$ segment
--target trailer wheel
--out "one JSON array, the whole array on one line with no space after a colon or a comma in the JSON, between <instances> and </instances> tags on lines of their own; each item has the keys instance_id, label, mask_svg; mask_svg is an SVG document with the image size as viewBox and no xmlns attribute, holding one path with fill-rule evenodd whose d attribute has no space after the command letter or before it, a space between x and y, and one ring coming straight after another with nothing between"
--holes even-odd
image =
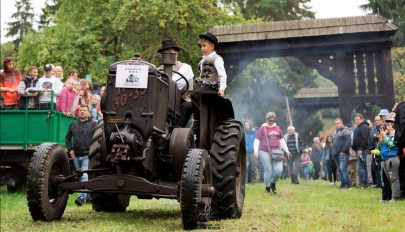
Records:
<instances>
[{"instance_id":1,"label":"trailer wheel","mask_svg":"<svg viewBox=\"0 0 405 232\"><path fill-rule=\"evenodd\" d=\"M244 134L242 124L238 121L231 119L220 122L217 126L213 140L212 146L210 151L211 159L213 184L215 188L215 193L212 199L212 219L217 219L240 218L242 214L245 192L245 180L246 158Z\"/></svg>"},{"instance_id":2,"label":"trailer wheel","mask_svg":"<svg viewBox=\"0 0 405 232\"><path fill-rule=\"evenodd\" d=\"M124 212L129 204L130 196L125 194L103 193L90 193L90 202L91 200L93 210L100 212ZM94 133L91 140L89 155L89 169L109 168L110 167L108 162L106 162L106 155L107 151L105 140L104 128L104 124L102 120L100 120L97 125ZM98 175L94 172L89 173L89 180L96 178Z\"/></svg>"},{"instance_id":3,"label":"trailer wheel","mask_svg":"<svg viewBox=\"0 0 405 232\"><path fill-rule=\"evenodd\" d=\"M182 221L184 229L188 230L197 228L200 225L205 225L208 220L211 202L211 197L206 197L202 195L202 184L211 184L211 176L209 156L207 151L203 149L190 149L187 155L184 163L182 177L181 176L180 195L180 200L182 217Z\"/></svg>"},{"instance_id":4,"label":"trailer wheel","mask_svg":"<svg viewBox=\"0 0 405 232\"><path fill-rule=\"evenodd\" d=\"M27 181L27 196L29 211L34 221L40 220L51 221L60 219L64 212L68 199L68 192L61 190L58 185L57 178L59 176L69 176L69 167L68 158L62 146L54 143L43 143L37 147L34 153L29 166Z\"/></svg>"}]
</instances>

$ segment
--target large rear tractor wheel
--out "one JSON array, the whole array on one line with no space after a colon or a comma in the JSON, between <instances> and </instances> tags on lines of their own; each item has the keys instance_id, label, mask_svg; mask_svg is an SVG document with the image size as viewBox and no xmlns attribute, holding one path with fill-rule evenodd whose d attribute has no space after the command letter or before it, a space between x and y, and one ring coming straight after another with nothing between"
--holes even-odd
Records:
<instances>
[{"instance_id":1,"label":"large rear tractor wheel","mask_svg":"<svg viewBox=\"0 0 405 232\"><path fill-rule=\"evenodd\" d=\"M68 199L68 192L62 190L58 185L57 176L69 176L69 167L68 158L62 146L54 143L43 143L36 148L30 163L27 180L27 197L29 209L32 217L35 221L38 220L51 221L60 219L64 212Z\"/></svg>"},{"instance_id":2,"label":"large rear tractor wheel","mask_svg":"<svg viewBox=\"0 0 405 232\"><path fill-rule=\"evenodd\" d=\"M240 122L232 119L231 119L220 122L217 126L214 137L212 146L210 151L211 159L213 184L215 188L215 193L212 199L212 219L241 218L245 194L245 179L246 159L245 144L243 126Z\"/></svg>"},{"instance_id":3,"label":"large rear tractor wheel","mask_svg":"<svg viewBox=\"0 0 405 232\"><path fill-rule=\"evenodd\" d=\"M180 201L183 227L187 230L194 229L207 223L210 213L211 197L204 196L202 192L203 190L202 185L205 184L206 186L211 184L211 174L209 156L207 151L203 149L190 149L187 155L184 163L182 177L181 176L180 195Z\"/></svg>"},{"instance_id":4,"label":"large rear tractor wheel","mask_svg":"<svg viewBox=\"0 0 405 232\"><path fill-rule=\"evenodd\" d=\"M107 168L111 167L110 163L106 162L106 158L107 150L105 140L104 128L104 124L101 119L96 127L91 141L89 155L89 169L94 169ZM90 193L90 202L91 200L93 210L100 212L124 212L129 204L130 196L125 194L103 193ZM89 175L89 180L96 178L99 174L92 171Z\"/></svg>"}]
</instances>

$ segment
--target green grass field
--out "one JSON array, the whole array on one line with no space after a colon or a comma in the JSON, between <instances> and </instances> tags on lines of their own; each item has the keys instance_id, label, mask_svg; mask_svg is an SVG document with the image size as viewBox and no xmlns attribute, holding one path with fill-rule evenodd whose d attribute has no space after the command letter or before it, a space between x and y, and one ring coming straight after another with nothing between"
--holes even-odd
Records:
<instances>
[{"instance_id":1,"label":"green grass field","mask_svg":"<svg viewBox=\"0 0 405 232\"><path fill-rule=\"evenodd\" d=\"M384 204L380 202L381 190L369 188L364 190L356 188L349 190L340 190L335 186L331 186L324 180L301 182L301 185L291 185L289 181L283 180L278 183L278 195L271 195L264 193L264 184L247 185L244 209L242 219L234 220L212 221L208 224L213 228L200 231L322 231L405 231L405 201ZM29 213L25 193L8 194L4 188L0 188L1 210L1 231L123 231L182 231L179 204L174 200L138 200L133 197L126 213L98 213L92 210L90 204L80 207L75 206L74 201L76 195L70 195L68 205L61 220L52 222L34 222Z\"/></svg>"}]
</instances>

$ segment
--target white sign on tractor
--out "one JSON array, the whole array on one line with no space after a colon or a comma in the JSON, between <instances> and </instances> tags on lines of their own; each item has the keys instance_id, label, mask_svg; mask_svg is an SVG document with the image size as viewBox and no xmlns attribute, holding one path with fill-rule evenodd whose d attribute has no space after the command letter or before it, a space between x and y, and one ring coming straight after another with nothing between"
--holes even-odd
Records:
<instances>
[{"instance_id":1,"label":"white sign on tractor","mask_svg":"<svg viewBox=\"0 0 405 232\"><path fill-rule=\"evenodd\" d=\"M116 81L115 86L117 88L138 88L145 89L147 88L148 76L148 66L146 65L117 65Z\"/></svg>"}]
</instances>

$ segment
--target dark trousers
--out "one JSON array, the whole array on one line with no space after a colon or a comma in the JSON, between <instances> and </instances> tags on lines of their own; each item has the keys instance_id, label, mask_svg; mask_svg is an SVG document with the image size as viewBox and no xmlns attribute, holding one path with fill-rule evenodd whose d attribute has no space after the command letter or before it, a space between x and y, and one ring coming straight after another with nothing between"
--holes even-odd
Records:
<instances>
[{"instance_id":1,"label":"dark trousers","mask_svg":"<svg viewBox=\"0 0 405 232\"><path fill-rule=\"evenodd\" d=\"M299 154L292 154L292 158L291 158L287 160L289 173L291 178L292 183L299 183L298 178L298 172L300 172L301 166L301 158Z\"/></svg>"},{"instance_id":2,"label":"dark trousers","mask_svg":"<svg viewBox=\"0 0 405 232\"><path fill-rule=\"evenodd\" d=\"M196 137L196 144L199 148L200 136L200 110L201 104L205 104L209 106L208 107L209 112L204 113L216 113L217 120L220 121L221 119L234 118L233 110L232 105L229 100L224 98L217 95L217 91L208 86L204 86L195 91L191 94L192 108L192 112L194 117L193 130ZM208 126L207 124L203 126Z\"/></svg>"},{"instance_id":3,"label":"dark trousers","mask_svg":"<svg viewBox=\"0 0 405 232\"><path fill-rule=\"evenodd\" d=\"M337 180L337 167L335 162L332 158L331 156L329 160L327 160L326 164L328 168L328 180L331 182L336 182Z\"/></svg>"},{"instance_id":4,"label":"dark trousers","mask_svg":"<svg viewBox=\"0 0 405 232\"><path fill-rule=\"evenodd\" d=\"M253 153L247 153L246 156L246 183L256 183L257 179L258 167L258 160L254 157Z\"/></svg>"},{"instance_id":5,"label":"dark trousers","mask_svg":"<svg viewBox=\"0 0 405 232\"><path fill-rule=\"evenodd\" d=\"M283 179L287 179L289 177L288 166L287 162L284 160L283 161L283 168L282 173L280 178Z\"/></svg>"},{"instance_id":6,"label":"dark trousers","mask_svg":"<svg viewBox=\"0 0 405 232\"><path fill-rule=\"evenodd\" d=\"M381 187L382 186L381 181L381 164L380 162L376 162L376 160L374 156L372 156L371 168L371 172L372 176L373 184L379 187Z\"/></svg>"},{"instance_id":7,"label":"dark trousers","mask_svg":"<svg viewBox=\"0 0 405 232\"><path fill-rule=\"evenodd\" d=\"M363 150L361 156L358 156L357 159L357 166L358 164L357 170L358 168L359 186L362 187L366 187L367 185L367 167L366 163L368 150ZM356 153L358 153L357 151Z\"/></svg>"},{"instance_id":8,"label":"dark trousers","mask_svg":"<svg viewBox=\"0 0 405 232\"><path fill-rule=\"evenodd\" d=\"M17 110L18 109L18 105L17 104L15 105L4 105L4 108L2 109L7 110Z\"/></svg>"},{"instance_id":9,"label":"dark trousers","mask_svg":"<svg viewBox=\"0 0 405 232\"><path fill-rule=\"evenodd\" d=\"M382 169L381 173L382 177L382 200L391 200L392 196L392 192L389 180L384 171Z\"/></svg>"},{"instance_id":10,"label":"dark trousers","mask_svg":"<svg viewBox=\"0 0 405 232\"><path fill-rule=\"evenodd\" d=\"M313 161L314 168L314 172L312 178L313 176L313 180L315 180L319 179L320 175L319 174L321 169L320 162L318 161Z\"/></svg>"},{"instance_id":11,"label":"dark trousers","mask_svg":"<svg viewBox=\"0 0 405 232\"><path fill-rule=\"evenodd\" d=\"M39 103L39 109L42 110L49 110L50 108L50 103Z\"/></svg>"},{"instance_id":12,"label":"dark trousers","mask_svg":"<svg viewBox=\"0 0 405 232\"><path fill-rule=\"evenodd\" d=\"M189 120L193 111L193 106L191 102L184 101L182 98L180 106L180 117L176 119L175 126L178 127L186 127Z\"/></svg>"},{"instance_id":13,"label":"dark trousers","mask_svg":"<svg viewBox=\"0 0 405 232\"><path fill-rule=\"evenodd\" d=\"M399 171L398 169L399 175L400 186L401 194L401 199L405 199L405 155L401 154L403 155L399 155L400 162Z\"/></svg>"}]
</instances>

